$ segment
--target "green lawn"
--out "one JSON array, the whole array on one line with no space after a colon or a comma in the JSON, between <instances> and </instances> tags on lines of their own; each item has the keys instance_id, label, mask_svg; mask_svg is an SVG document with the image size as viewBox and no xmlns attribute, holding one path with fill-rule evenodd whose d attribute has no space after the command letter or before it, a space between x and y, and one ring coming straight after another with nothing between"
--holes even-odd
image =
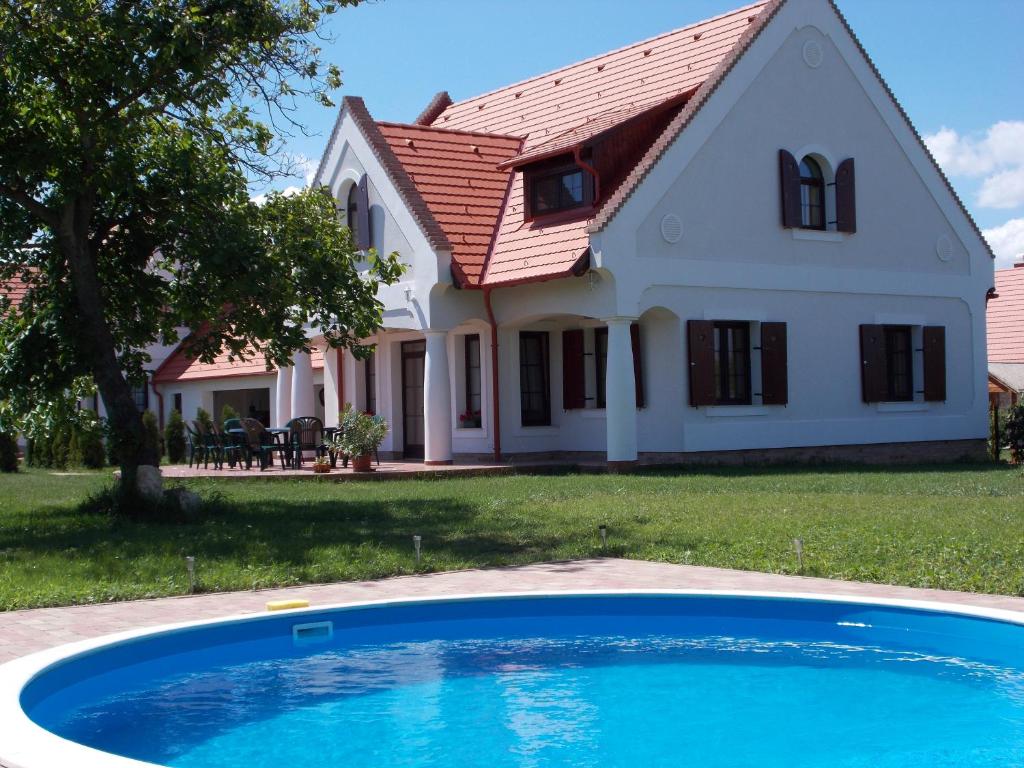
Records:
<instances>
[{"instance_id":1,"label":"green lawn","mask_svg":"<svg viewBox=\"0 0 1024 768\"><path fill-rule=\"evenodd\" d=\"M880 468L755 468L653 472L630 476L596 475L519 476L368 483L195 481L187 485L207 496L219 496L218 510L195 525L140 523L75 511L76 503L109 482L109 473L59 476L35 470L0 477L0 610L179 594L188 590L183 556L195 555L201 590L225 590L376 577L479 566L589 557L602 554L597 526L608 525L608 555L782 573L798 573L791 539L799 537L805 541L805 575L1019 595L1024 594L1024 476L1020 470L996 464L949 467ZM411 536L423 535L423 562L415 564Z\"/></svg>"}]
</instances>

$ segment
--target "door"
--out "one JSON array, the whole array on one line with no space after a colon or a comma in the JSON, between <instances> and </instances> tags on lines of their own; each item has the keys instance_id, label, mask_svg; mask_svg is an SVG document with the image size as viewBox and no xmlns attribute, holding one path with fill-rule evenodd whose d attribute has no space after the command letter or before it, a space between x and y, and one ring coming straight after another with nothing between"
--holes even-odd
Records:
<instances>
[{"instance_id":1,"label":"door","mask_svg":"<svg viewBox=\"0 0 1024 768\"><path fill-rule=\"evenodd\" d=\"M425 362L425 341L407 341L401 344L402 370L403 447L404 458L424 458L424 384Z\"/></svg>"}]
</instances>

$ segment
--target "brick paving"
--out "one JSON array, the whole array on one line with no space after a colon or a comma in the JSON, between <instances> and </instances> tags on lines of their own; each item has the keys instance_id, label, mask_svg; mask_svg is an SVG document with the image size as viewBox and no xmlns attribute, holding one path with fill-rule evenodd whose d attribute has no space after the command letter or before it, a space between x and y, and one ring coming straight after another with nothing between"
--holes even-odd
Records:
<instances>
[{"instance_id":1,"label":"brick paving","mask_svg":"<svg viewBox=\"0 0 1024 768\"><path fill-rule=\"evenodd\" d=\"M1024 612L1024 598L954 592L690 566L609 558L489 569L480 569L393 578L374 581L352 582L58 608L37 609L0 613L0 662L60 644L136 628L262 611L269 600L306 598L315 606L379 599L497 592L622 589L726 589L785 592L810 592L839 595L928 600Z\"/></svg>"},{"instance_id":2,"label":"brick paving","mask_svg":"<svg viewBox=\"0 0 1024 768\"><path fill-rule=\"evenodd\" d=\"M318 474L313 472L311 459L300 469L283 469L277 464L262 471L257 467L247 469L240 465L233 468L227 466L218 470L211 465L207 468L184 465L167 465L160 468L165 479L182 479L208 477L240 479L257 479L306 478L338 481L355 480L409 479L419 477L442 476L446 477L509 474L516 470L512 465L492 463L460 463L448 465L426 465L421 461L384 461L373 465L373 471L356 473L351 467L344 468L339 465L328 473Z\"/></svg>"}]
</instances>

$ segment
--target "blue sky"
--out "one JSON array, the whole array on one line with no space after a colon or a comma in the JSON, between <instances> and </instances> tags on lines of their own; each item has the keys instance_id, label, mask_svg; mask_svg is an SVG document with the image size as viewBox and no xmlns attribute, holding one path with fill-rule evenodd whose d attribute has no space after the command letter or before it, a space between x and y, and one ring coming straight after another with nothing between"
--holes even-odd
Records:
<instances>
[{"instance_id":1,"label":"blue sky","mask_svg":"<svg viewBox=\"0 0 1024 768\"><path fill-rule=\"evenodd\" d=\"M345 84L340 94L362 95L375 118L411 122L436 92L447 89L457 101L741 6L743 0L410 0L372 0L359 7L340 11L329 24L334 40L324 46L324 58L342 67ZM1008 266L1013 256L1024 251L1024 54L1019 35L1024 27L1024 1L1008 0L839 0L839 5L896 94L946 170L1000 257L1000 266ZM297 117L314 132L312 136L296 136L288 141L288 152L317 162L324 148L336 112L307 103Z\"/></svg>"}]
</instances>

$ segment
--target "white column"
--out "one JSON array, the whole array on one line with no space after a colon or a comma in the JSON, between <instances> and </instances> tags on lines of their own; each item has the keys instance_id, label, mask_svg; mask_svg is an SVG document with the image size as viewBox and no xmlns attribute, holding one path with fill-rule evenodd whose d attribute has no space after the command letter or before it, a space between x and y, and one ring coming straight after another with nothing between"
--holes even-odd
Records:
<instances>
[{"instance_id":1,"label":"white column","mask_svg":"<svg viewBox=\"0 0 1024 768\"><path fill-rule=\"evenodd\" d=\"M623 462L635 462L637 458L637 427L635 382L630 328L633 318L614 317L607 320L608 330L608 350L606 370L606 403L607 461L611 464Z\"/></svg>"},{"instance_id":2,"label":"white column","mask_svg":"<svg viewBox=\"0 0 1024 768\"><path fill-rule=\"evenodd\" d=\"M313 375L312 364L309 353L301 350L294 354L293 359L291 393L291 418L295 418L315 415Z\"/></svg>"},{"instance_id":3,"label":"white column","mask_svg":"<svg viewBox=\"0 0 1024 768\"><path fill-rule=\"evenodd\" d=\"M341 361L342 350L327 346L324 351L324 385L325 427L337 427L339 419L339 394L341 387L343 373Z\"/></svg>"},{"instance_id":4,"label":"white column","mask_svg":"<svg viewBox=\"0 0 1024 768\"><path fill-rule=\"evenodd\" d=\"M283 427L291 418L292 367L279 367L277 372L275 412L273 418L275 423L271 426Z\"/></svg>"},{"instance_id":5,"label":"white column","mask_svg":"<svg viewBox=\"0 0 1024 768\"><path fill-rule=\"evenodd\" d=\"M441 464L452 463L452 429L450 380L447 350L447 331L427 330L425 336L424 411L424 456L426 464Z\"/></svg>"}]
</instances>

